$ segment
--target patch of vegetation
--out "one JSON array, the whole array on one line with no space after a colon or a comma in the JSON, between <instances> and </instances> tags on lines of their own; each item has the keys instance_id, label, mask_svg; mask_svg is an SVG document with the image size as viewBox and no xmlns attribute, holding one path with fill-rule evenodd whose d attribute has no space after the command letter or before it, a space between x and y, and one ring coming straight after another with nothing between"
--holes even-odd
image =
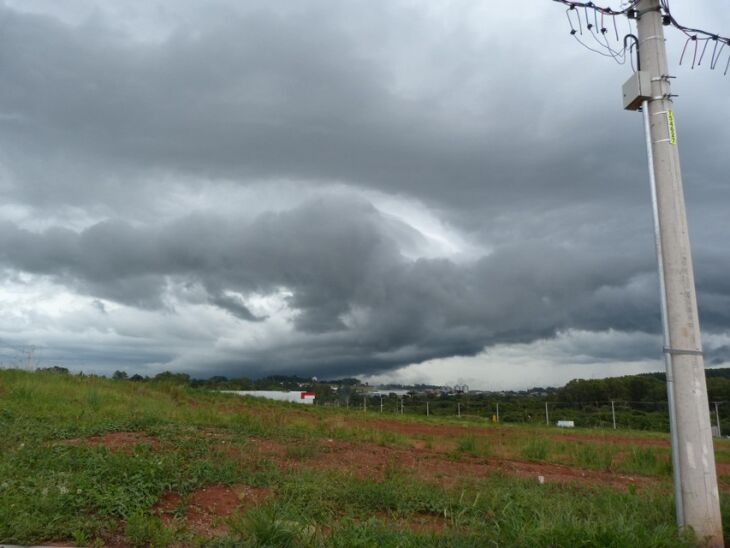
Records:
<instances>
[{"instance_id":1,"label":"patch of vegetation","mask_svg":"<svg viewBox=\"0 0 730 548\"><path fill-rule=\"evenodd\" d=\"M0 371L0 436L5 444L0 455L0 543L38 544L57 539L84 545L102 544L120 536L135 545L278 546L514 546L692 546L691 539L680 538L674 525L671 492L665 482L630 492L587 485L545 484L504 476L465 476L461 481L443 482L405 467L397 457L417 439L438 448L449 447L455 438L439 433L449 422L432 416L429 421L391 417L395 424L433 428L411 435L384 428L382 418L330 408L304 408L207 392L191 388L175 378L140 383L50 372ZM546 428L461 423L455 449L458 454L484 456L498 446L500 458L525 458L535 461L564 461L583 468L610 468L662 478L668 474L668 450L663 447L628 447L609 443L554 441ZM269 488L273 494L260 504L244 504L228 518L229 532L215 538L161 521L155 506L169 491L187 500L200 488L212 484L237 484ZM336 452L320 452L324 439L338 438L354 445L377 443L380 454L392 451L396 457L366 474L317 466L319 456L334 457ZM299 462L286 469L257 451L257 443L270 440L286 447L284 458ZM730 500L722 495L723 514L729 524ZM463 466L450 461L443 451L443 466ZM184 523L184 512L176 511L177 518ZM440 459L436 449L427 458Z\"/></svg>"},{"instance_id":2,"label":"patch of vegetation","mask_svg":"<svg viewBox=\"0 0 730 548\"><path fill-rule=\"evenodd\" d=\"M319 453L319 449L315 442L311 441L297 442L287 445L285 453L288 458L295 460L304 460L309 459L315 456Z\"/></svg>"},{"instance_id":3,"label":"patch of vegetation","mask_svg":"<svg viewBox=\"0 0 730 548\"><path fill-rule=\"evenodd\" d=\"M125 528L126 536L132 546L170 546L175 540L175 532L172 528L165 527L159 517L147 515L141 512L130 515Z\"/></svg>"},{"instance_id":4,"label":"patch of vegetation","mask_svg":"<svg viewBox=\"0 0 730 548\"><path fill-rule=\"evenodd\" d=\"M670 451L652 447L633 447L628 453L624 461L618 464L617 470L649 475L656 475L668 477L672 474Z\"/></svg>"},{"instance_id":5,"label":"patch of vegetation","mask_svg":"<svg viewBox=\"0 0 730 548\"><path fill-rule=\"evenodd\" d=\"M548 458L549 450L549 441L543 438L534 437L528 441L526 445L521 449L522 456L530 460L544 461Z\"/></svg>"},{"instance_id":6,"label":"patch of vegetation","mask_svg":"<svg viewBox=\"0 0 730 548\"><path fill-rule=\"evenodd\" d=\"M458 438L456 442L455 455L457 457L464 455L487 457L491 454L491 446L485 441L487 440L480 439L473 435L466 435Z\"/></svg>"},{"instance_id":7,"label":"patch of vegetation","mask_svg":"<svg viewBox=\"0 0 730 548\"><path fill-rule=\"evenodd\" d=\"M573 464L579 467L607 470L611 469L613 462L615 451L611 446L604 444L601 446L591 443L575 443L570 446L570 457Z\"/></svg>"}]
</instances>

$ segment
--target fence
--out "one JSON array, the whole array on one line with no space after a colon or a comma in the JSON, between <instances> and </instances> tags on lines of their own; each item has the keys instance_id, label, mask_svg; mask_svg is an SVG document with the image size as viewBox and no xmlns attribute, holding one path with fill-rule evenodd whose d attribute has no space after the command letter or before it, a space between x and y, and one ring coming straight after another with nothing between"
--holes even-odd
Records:
<instances>
[{"instance_id":1,"label":"fence","mask_svg":"<svg viewBox=\"0 0 730 548\"><path fill-rule=\"evenodd\" d=\"M345 407L358 412L429 417L450 417L467 421L487 421L491 422L554 425L559 421L573 421L576 427L619 429L633 429L669 432L668 406L666 401L633 401L617 400L586 402L547 401L539 398L503 399L476 399L465 396L457 398L436 398L389 396L358 396L350 397L347 401L316 402L317 405ZM710 417L715 430L721 434L723 420L730 421L730 406L721 406L726 402L711 402Z\"/></svg>"}]
</instances>

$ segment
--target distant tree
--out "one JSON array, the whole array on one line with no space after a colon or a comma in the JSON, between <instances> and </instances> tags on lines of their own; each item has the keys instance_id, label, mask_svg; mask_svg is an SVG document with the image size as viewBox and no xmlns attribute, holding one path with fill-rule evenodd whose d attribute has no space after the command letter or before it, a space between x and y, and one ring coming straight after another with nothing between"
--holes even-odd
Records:
<instances>
[{"instance_id":1,"label":"distant tree","mask_svg":"<svg viewBox=\"0 0 730 548\"><path fill-rule=\"evenodd\" d=\"M139 382L147 380L146 378L138 374L134 374L133 376L129 378L129 380L135 382Z\"/></svg>"},{"instance_id":2,"label":"distant tree","mask_svg":"<svg viewBox=\"0 0 730 548\"><path fill-rule=\"evenodd\" d=\"M628 394L630 401L639 401L648 400L648 396L651 390L652 381L648 378L641 376L634 376L629 379L628 384Z\"/></svg>"},{"instance_id":3,"label":"distant tree","mask_svg":"<svg viewBox=\"0 0 730 548\"><path fill-rule=\"evenodd\" d=\"M709 399L712 401L723 401L730 402L730 379L725 378L718 376L714 376L707 379L708 393Z\"/></svg>"},{"instance_id":4,"label":"distant tree","mask_svg":"<svg viewBox=\"0 0 730 548\"><path fill-rule=\"evenodd\" d=\"M254 388L254 384L252 380L248 378L244 377L239 377L231 380L231 384L233 389L242 390L249 390Z\"/></svg>"},{"instance_id":5,"label":"distant tree","mask_svg":"<svg viewBox=\"0 0 730 548\"><path fill-rule=\"evenodd\" d=\"M38 371L50 372L51 373L62 374L66 375L69 374L69 370L67 368L58 366L51 366L53 367L43 368L39 368Z\"/></svg>"},{"instance_id":6,"label":"distant tree","mask_svg":"<svg viewBox=\"0 0 730 548\"><path fill-rule=\"evenodd\" d=\"M118 370L113 373L112 378L114 380L124 380L128 379L128 377L127 373L123 371Z\"/></svg>"},{"instance_id":7,"label":"distant tree","mask_svg":"<svg viewBox=\"0 0 730 548\"><path fill-rule=\"evenodd\" d=\"M314 383L311 388L312 391L315 392L317 398L319 402L330 399L333 395L333 391L330 385L321 383Z\"/></svg>"},{"instance_id":8,"label":"distant tree","mask_svg":"<svg viewBox=\"0 0 730 548\"><path fill-rule=\"evenodd\" d=\"M361 382L357 379L353 378L346 378L344 379L340 379L338 382L343 385L359 385L360 383Z\"/></svg>"},{"instance_id":9,"label":"distant tree","mask_svg":"<svg viewBox=\"0 0 730 548\"><path fill-rule=\"evenodd\" d=\"M155 381L163 382L173 384L190 384L190 375L183 373L173 373L169 371L165 371L156 375L154 378Z\"/></svg>"}]
</instances>

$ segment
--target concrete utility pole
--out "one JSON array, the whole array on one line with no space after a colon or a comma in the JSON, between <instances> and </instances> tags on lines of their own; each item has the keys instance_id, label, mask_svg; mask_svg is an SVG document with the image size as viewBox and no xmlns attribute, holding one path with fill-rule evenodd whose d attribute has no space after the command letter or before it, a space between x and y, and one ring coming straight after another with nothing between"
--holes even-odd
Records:
<instances>
[{"instance_id":1,"label":"concrete utility pole","mask_svg":"<svg viewBox=\"0 0 730 548\"><path fill-rule=\"evenodd\" d=\"M650 78L650 93L643 103L654 211L664 334L664 350L670 418L677 518L680 526L691 526L698 538L713 546L724 546L714 454L693 271L671 96L663 26L659 0L640 0L637 6L640 67Z\"/></svg>"}]
</instances>

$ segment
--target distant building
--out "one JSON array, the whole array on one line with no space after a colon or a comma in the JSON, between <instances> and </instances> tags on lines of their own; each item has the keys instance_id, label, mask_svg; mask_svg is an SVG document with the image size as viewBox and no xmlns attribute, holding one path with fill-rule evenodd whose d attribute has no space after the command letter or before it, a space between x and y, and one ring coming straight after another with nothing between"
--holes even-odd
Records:
<instances>
[{"instance_id":1,"label":"distant building","mask_svg":"<svg viewBox=\"0 0 730 548\"><path fill-rule=\"evenodd\" d=\"M242 391L224 390L223 393L228 393L243 396L250 396L263 398L272 400L298 403L308 405L313 405L316 394L314 392L304 391L272 391L260 390Z\"/></svg>"},{"instance_id":2,"label":"distant building","mask_svg":"<svg viewBox=\"0 0 730 548\"><path fill-rule=\"evenodd\" d=\"M401 397L409 395L410 390L398 389L378 389L370 392L369 395L374 396L389 396L390 394L394 394Z\"/></svg>"}]
</instances>

